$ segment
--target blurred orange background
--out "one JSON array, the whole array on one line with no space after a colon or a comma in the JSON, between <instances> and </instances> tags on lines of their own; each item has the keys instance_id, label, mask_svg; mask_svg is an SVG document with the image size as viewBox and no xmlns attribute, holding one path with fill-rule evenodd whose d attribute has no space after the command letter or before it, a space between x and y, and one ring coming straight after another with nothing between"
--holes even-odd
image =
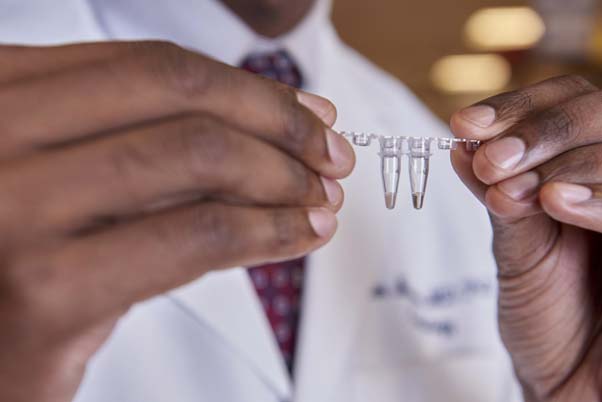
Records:
<instances>
[{"instance_id":1,"label":"blurred orange background","mask_svg":"<svg viewBox=\"0 0 602 402\"><path fill-rule=\"evenodd\" d=\"M464 0L460 1L438 0L335 0L333 18L338 31L344 40L386 70L398 77L443 119L447 120L453 111L502 90L508 90L560 74L577 73L585 76L596 83L602 84L602 29L600 0L545 0L529 1L507 0ZM460 74L473 74L468 83L476 81L471 68L460 68L458 72L444 73L444 79L460 86L452 91L438 88L433 79L433 66L446 55L492 55L503 61L509 70L508 77L480 77L487 82L499 81L496 88L477 90L462 90ZM480 36L492 36L503 41L505 36L523 38L537 34L541 23L541 37L536 43L503 49L474 46L467 37L467 22L477 11L494 7L487 20L481 21ZM528 11L532 12L537 20L523 18ZM489 68L477 69L477 73L490 73Z\"/></svg>"}]
</instances>

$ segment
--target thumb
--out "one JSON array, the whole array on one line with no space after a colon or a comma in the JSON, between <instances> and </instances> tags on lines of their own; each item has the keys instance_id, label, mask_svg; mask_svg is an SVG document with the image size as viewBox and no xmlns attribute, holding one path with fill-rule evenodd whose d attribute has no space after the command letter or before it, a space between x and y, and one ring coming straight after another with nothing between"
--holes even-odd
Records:
<instances>
[{"instance_id":1,"label":"thumb","mask_svg":"<svg viewBox=\"0 0 602 402\"><path fill-rule=\"evenodd\" d=\"M527 118L553 106L578 96L598 90L595 86L578 76L564 76L550 79L522 89L497 95L481 101L476 104L456 112L450 119L450 128L455 136L486 141L493 139ZM451 153L452 165L464 184L484 203L487 186L480 182L472 170L473 153L460 148Z\"/></svg>"},{"instance_id":2,"label":"thumb","mask_svg":"<svg viewBox=\"0 0 602 402\"><path fill-rule=\"evenodd\" d=\"M508 191L500 191L499 186L489 186L476 177L473 167L474 153L459 149L451 153L452 165L463 182L489 209L494 233L494 250L500 271L500 275L514 275L532 267L549 253L559 230L558 224L541 210L538 204L531 198L519 203L507 196ZM551 79L519 90L497 95L477 103L454 114L450 122L451 129L455 136L481 140L486 142L503 135L525 120L553 106L597 89L580 77L565 76ZM519 182L530 180L530 176L526 174L507 180L503 186L525 187L525 183Z\"/></svg>"}]
</instances>

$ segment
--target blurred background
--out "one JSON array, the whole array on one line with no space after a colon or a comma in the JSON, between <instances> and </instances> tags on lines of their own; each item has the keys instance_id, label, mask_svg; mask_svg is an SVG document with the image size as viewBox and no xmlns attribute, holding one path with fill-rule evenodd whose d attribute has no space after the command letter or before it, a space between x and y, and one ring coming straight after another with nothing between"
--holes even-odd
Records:
<instances>
[{"instance_id":1,"label":"blurred background","mask_svg":"<svg viewBox=\"0 0 602 402\"><path fill-rule=\"evenodd\" d=\"M459 1L441 0L335 0L333 19L343 39L383 68L396 76L412 89L435 113L446 121L455 110L492 94L536 82L552 76L576 72L598 84L602 84L602 0L463 0Z\"/></svg>"}]
</instances>

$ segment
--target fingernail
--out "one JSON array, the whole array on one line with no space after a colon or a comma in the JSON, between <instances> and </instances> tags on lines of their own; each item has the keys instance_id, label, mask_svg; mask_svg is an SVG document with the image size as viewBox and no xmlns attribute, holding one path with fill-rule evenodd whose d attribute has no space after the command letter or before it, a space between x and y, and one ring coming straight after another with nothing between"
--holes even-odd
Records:
<instances>
[{"instance_id":1,"label":"fingernail","mask_svg":"<svg viewBox=\"0 0 602 402\"><path fill-rule=\"evenodd\" d=\"M332 162L337 166L344 169L348 167L353 162L353 151L348 141L341 135L328 128L326 130L326 138L329 156Z\"/></svg>"},{"instance_id":2,"label":"fingernail","mask_svg":"<svg viewBox=\"0 0 602 402\"><path fill-rule=\"evenodd\" d=\"M575 204L583 202L588 200L592 198L593 193L591 189L584 186L566 183L556 183L557 190L564 201L570 204Z\"/></svg>"},{"instance_id":3,"label":"fingernail","mask_svg":"<svg viewBox=\"0 0 602 402\"><path fill-rule=\"evenodd\" d=\"M534 194L535 194L540 182L538 172L531 171L519 175L501 182L497 186L499 190L514 200L519 201L524 199Z\"/></svg>"},{"instance_id":4,"label":"fingernail","mask_svg":"<svg viewBox=\"0 0 602 402\"><path fill-rule=\"evenodd\" d=\"M496 118L496 114L495 109L489 106L485 105L477 105L475 106L469 107L460 111L461 117L477 126L482 128L486 128L492 125Z\"/></svg>"},{"instance_id":5,"label":"fingernail","mask_svg":"<svg viewBox=\"0 0 602 402\"><path fill-rule=\"evenodd\" d=\"M522 159L526 150L526 145L522 139L515 137L506 137L485 145L485 155L490 162L499 168L506 170L510 170L517 166Z\"/></svg>"},{"instance_id":6,"label":"fingernail","mask_svg":"<svg viewBox=\"0 0 602 402\"><path fill-rule=\"evenodd\" d=\"M336 218L334 214L328 210L323 208L318 208L309 210L308 217L309 221L316 235L323 238L330 237L334 232L336 228Z\"/></svg>"},{"instance_id":7,"label":"fingernail","mask_svg":"<svg viewBox=\"0 0 602 402\"><path fill-rule=\"evenodd\" d=\"M323 177L321 177L322 184L326 195L328 200L331 205L337 205L342 201L343 194L342 190L339 184L334 180Z\"/></svg>"},{"instance_id":8,"label":"fingernail","mask_svg":"<svg viewBox=\"0 0 602 402\"><path fill-rule=\"evenodd\" d=\"M309 109L325 123L329 127L333 125L336 120L336 109L334 105L328 100L322 97L302 91L297 91L297 98L300 103Z\"/></svg>"}]
</instances>

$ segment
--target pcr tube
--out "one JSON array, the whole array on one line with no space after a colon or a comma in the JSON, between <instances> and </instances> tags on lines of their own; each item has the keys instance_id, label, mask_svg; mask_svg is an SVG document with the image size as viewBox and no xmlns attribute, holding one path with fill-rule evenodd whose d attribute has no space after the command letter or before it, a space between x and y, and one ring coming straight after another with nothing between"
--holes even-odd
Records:
<instances>
[{"instance_id":1,"label":"pcr tube","mask_svg":"<svg viewBox=\"0 0 602 402\"><path fill-rule=\"evenodd\" d=\"M365 147L369 146L373 140L379 140L380 146L381 169L387 209L393 209L395 205L400 173L401 157L407 154L409 161L409 172L413 204L415 209L421 209L423 205L429 171L430 158L434 149L455 151L460 146L464 146L467 151L476 151L480 145L480 140L446 137L419 137L397 136L384 136L371 133L353 132L339 132L355 145Z\"/></svg>"},{"instance_id":2,"label":"pcr tube","mask_svg":"<svg viewBox=\"0 0 602 402\"><path fill-rule=\"evenodd\" d=\"M429 159L432 154L431 151L431 139L422 137L408 138L409 156L409 171L413 205L415 209L421 209L423 205L429 171Z\"/></svg>"},{"instance_id":3,"label":"pcr tube","mask_svg":"<svg viewBox=\"0 0 602 402\"><path fill-rule=\"evenodd\" d=\"M388 209L393 209L395 206L398 189L401 161L402 149L401 151L402 142L400 138L396 137L380 137L380 150L382 177L385 196L385 204Z\"/></svg>"}]
</instances>

